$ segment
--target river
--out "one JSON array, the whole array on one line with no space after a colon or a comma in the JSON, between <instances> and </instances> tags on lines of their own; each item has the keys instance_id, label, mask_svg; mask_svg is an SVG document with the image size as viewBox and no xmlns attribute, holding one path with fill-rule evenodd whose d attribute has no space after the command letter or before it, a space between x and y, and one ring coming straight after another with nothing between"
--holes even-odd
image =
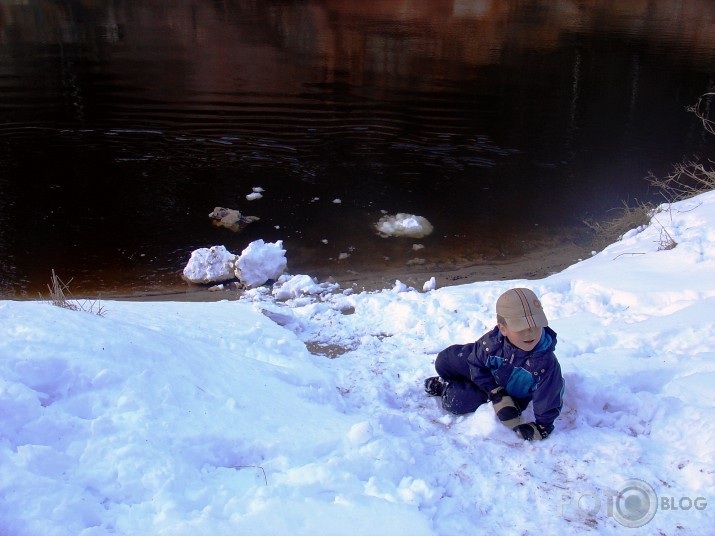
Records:
<instances>
[{"instance_id":1,"label":"river","mask_svg":"<svg viewBox=\"0 0 715 536\"><path fill-rule=\"evenodd\" d=\"M658 199L645 177L651 172L662 176L685 157L713 158L713 139L685 108L715 85L715 4L706 1L650 2L435 0L214 0L141 0L1 1L0 7L0 297L34 297L46 287L52 268L79 293L151 293L182 288L181 272L193 249L221 244L237 254L253 240L284 241L290 273L306 273L322 278L422 267L426 272L517 260L530 250L585 240L583 219L603 217L624 201ZM374 226L383 215L399 213L423 216L435 227L431 235L420 239L379 237ZM237 233L212 225L207 215L218 205L260 218ZM255 187L262 190L260 199L248 200Z\"/></svg>"}]
</instances>

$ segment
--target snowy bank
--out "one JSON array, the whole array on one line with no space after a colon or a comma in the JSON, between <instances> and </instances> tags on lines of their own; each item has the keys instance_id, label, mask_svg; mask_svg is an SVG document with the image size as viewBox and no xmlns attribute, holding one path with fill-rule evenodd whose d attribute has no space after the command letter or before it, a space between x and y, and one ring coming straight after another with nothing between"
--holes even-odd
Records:
<instances>
[{"instance_id":1,"label":"snowy bank","mask_svg":"<svg viewBox=\"0 0 715 536\"><path fill-rule=\"evenodd\" d=\"M275 296L265 288L250 290L240 302L196 303L105 302L105 318L37 303L0 301L0 535L232 535L236 534L363 535L546 534L713 534L715 517L715 192L674 204L653 222L589 259L543 280L484 282L420 292L401 286L374 293L350 294L319 286L306 276L282 277ZM525 443L498 423L489 405L461 418L444 413L436 399L424 396L421 380L432 374L435 354L449 344L473 341L494 324L495 299L511 286L529 286L538 293L559 339L556 351L567 381L564 409L553 434L543 442ZM678 244L673 250L660 249L661 224Z\"/></svg>"}]
</instances>

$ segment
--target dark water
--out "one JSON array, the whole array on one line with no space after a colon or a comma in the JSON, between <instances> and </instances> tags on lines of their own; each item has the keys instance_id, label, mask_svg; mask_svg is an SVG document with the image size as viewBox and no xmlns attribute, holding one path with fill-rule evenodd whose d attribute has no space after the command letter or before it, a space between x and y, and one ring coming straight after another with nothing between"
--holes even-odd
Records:
<instances>
[{"instance_id":1,"label":"dark water","mask_svg":"<svg viewBox=\"0 0 715 536\"><path fill-rule=\"evenodd\" d=\"M238 254L252 239L284 240L291 272L322 276L400 266L417 256L436 269L519 257L526 247L548 247L547 236L570 240L584 217L599 217L625 199L650 199L647 173L663 174L686 156L712 157L714 141L684 109L715 84L715 4L706 1L636 2L439 0L303 1L252 0L194 1L107 0L67 1L0 2L0 295L22 297L43 290L53 267L77 292L148 291L183 285L179 275L193 249L221 243ZM385 212L422 214L436 227L432 236L418 240L378 238L372 226ZM207 216L218 205L262 218L239 234L212 226ZM265 190L263 199L248 202L245 197L258 185Z\"/></svg>"}]
</instances>

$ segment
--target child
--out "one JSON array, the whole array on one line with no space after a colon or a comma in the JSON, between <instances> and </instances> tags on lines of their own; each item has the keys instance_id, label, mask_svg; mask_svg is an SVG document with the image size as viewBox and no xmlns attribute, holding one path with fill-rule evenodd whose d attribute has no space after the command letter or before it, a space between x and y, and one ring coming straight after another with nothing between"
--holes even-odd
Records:
<instances>
[{"instance_id":1,"label":"child","mask_svg":"<svg viewBox=\"0 0 715 536\"><path fill-rule=\"evenodd\" d=\"M556 344L556 333L550 328L539 299L530 289L514 288L501 295L496 304L497 326L474 343L450 346L439 353L436 359L435 368L439 376L425 379L425 390L429 395L441 397L443 407L456 415L473 412L481 405L491 400L498 419L525 440L545 439L554 429L553 422L561 412L564 387L560 366L553 352ZM521 424L521 413L532 400L535 422Z\"/></svg>"}]
</instances>

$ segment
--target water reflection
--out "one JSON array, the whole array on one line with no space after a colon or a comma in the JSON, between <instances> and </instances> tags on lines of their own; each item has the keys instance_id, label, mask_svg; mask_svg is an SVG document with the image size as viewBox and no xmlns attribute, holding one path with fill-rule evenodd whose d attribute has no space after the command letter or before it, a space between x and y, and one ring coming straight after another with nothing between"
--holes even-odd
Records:
<instances>
[{"instance_id":1,"label":"water reflection","mask_svg":"<svg viewBox=\"0 0 715 536\"><path fill-rule=\"evenodd\" d=\"M253 239L285 240L291 271L327 275L405 265L415 257L412 242L380 239L371 227L384 213L409 212L426 216L438 230L419 252L429 268L520 257L526 245L546 244L550 234L564 235L587 214L599 214L628 198L648 196L645 174L665 171L685 154L710 154L712 141L683 109L712 86L715 60L715 8L710 2L547 2L452 0L337 1L224 0L220 2L87 0L66 2L4 2L0 4L0 174L0 284L6 293L32 292L43 286L52 267L90 290L175 284L191 249L220 243L237 252ZM262 218L238 235L212 228L206 215L216 206L228 206ZM244 197L256 185L267 190L263 200L248 203Z\"/></svg>"}]
</instances>

